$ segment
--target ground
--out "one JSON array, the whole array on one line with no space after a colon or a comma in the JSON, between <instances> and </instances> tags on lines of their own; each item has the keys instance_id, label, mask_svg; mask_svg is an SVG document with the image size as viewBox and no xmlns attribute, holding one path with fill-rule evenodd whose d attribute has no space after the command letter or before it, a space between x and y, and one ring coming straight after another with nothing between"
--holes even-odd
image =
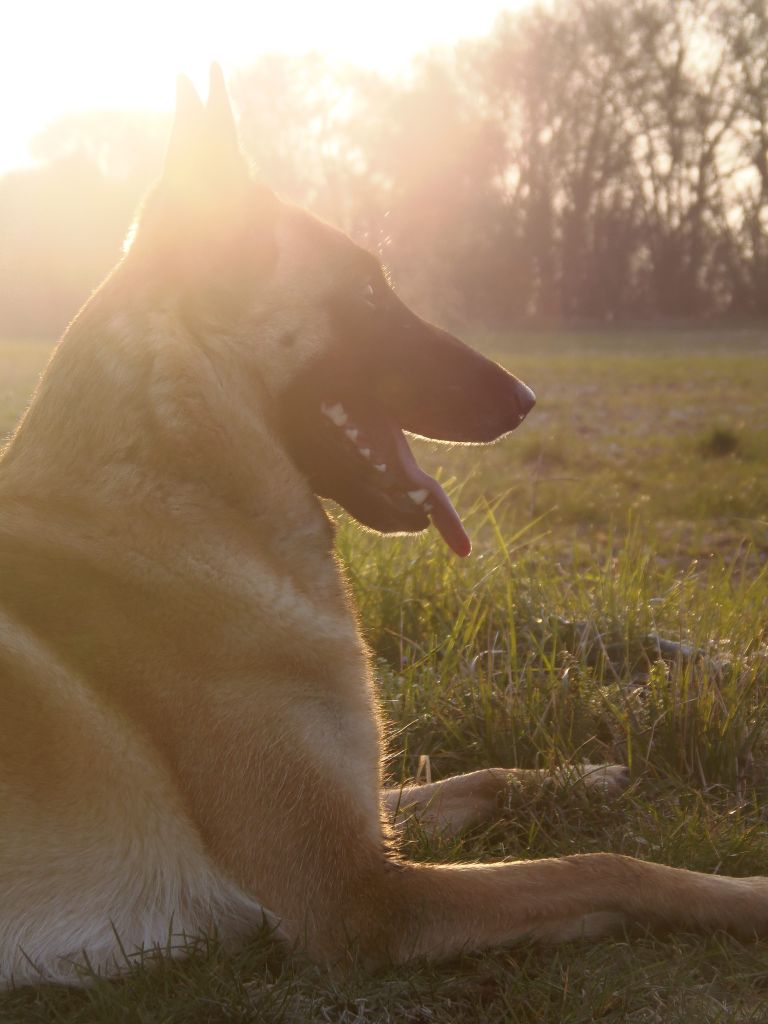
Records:
<instances>
[{"instance_id":1,"label":"ground","mask_svg":"<svg viewBox=\"0 0 768 1024\"><path fill-rule=\"evenodd\" d=\"M417 540L384 540L343 522L338 542L360 605L363 628L376 656L383 706L392 724L389 769L393 779L429 769L434 777L487 765L543 766L578 759L627 762L634 780L627 794L610 804L574 790L518 793L501 812L497 825L447 842L412 831L405 840L410 857L438 860L517 858L606 850L717 873L768 874L768 340L764 332L728 330L702 333L648 332L473 339L535 388L539 404L516 435L489 449L420 445L423 464L441 470L476 544L472 558L458 562L433 533ZM421 965L367 979L352 971L342 981L289 957L264 934L237 957L212 947L196 951L188 962L139 969L121 983L97 982L85 991L27 990L0 997L0 1022L15 1022L322 1022L366 1024L389 1022L632 1022L650 1024L768 1021L768 944L742 945L724 936L641 936L547 949L526 946L435 967ZM0 435L12 426L50 349L48 343L0 343Z\"/></svg>"}]
</instances>

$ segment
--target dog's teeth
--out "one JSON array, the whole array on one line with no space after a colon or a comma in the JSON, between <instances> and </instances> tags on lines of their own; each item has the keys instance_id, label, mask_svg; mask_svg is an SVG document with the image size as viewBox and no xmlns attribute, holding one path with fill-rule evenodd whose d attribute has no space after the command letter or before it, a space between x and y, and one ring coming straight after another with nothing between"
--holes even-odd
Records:
<instances>
[{"instance_id":1,"label":"dog's teeth","mask_svg":"<svg viewBox=\"0 0 768 1024\"><path fill-rule=\"evenodd\" d=\"M321 412L337 426L341 427L347 422L348 416L343 407L339 402L331 406L321 404Z\"/></svg>"},{"instance_id":2,"label":"dog's teeth","mask_svg":"<svg viewBox=\"0 0 768 1024\"><path fill-rule=\"evenodd\" d=\"M366 458L370 458L371 454L371 450L367 448L359 448L358 450L361 455Z\"/></svg>"},{"instance_id":3,"label":"dog's teeth","mask_svg":"<svg viewBox=\"0 0 768 1024\"><path fill-rule=\"evenodd\" d=\"M423 505L429 494L428 489L417 489L419 490L407 491L408 495L415 504L419 505Z\"/></svg>"},{"instance_id":4,"label":"dog's teeth","mask_svg":"<svg viewBox=\"0 0 768 1024\"><path fill-rule=\"evenodd\" d=\"M353 442L355 442L359 435L359 430L352 428L345 431L346 436Z\"/></svg>"},{"instance_id":5,"label":"dog's teeth","mask_svg":"<svg viewBox=\"0 0 768 1024\"><path fill-rule=\"evenodd\" d=\"M386 464L381 463L383 464L380 464L374 465L374 469L382 473L386 472L387 468Z\"/></svg>"}]
</instances>

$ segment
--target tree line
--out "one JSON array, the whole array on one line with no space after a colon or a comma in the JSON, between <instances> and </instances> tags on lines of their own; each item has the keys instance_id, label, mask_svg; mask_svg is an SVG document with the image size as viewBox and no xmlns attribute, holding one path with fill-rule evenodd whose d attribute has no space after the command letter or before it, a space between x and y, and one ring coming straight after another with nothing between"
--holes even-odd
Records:
<instances>
[{"instance_id":1,"label":"tree line","mask_svg":"<svg viewBox=\"0 0 768 1024\"><path fill-rule=\"evenodd\" d=\"M490 36L418 58L408 78L392 80L363 69L330 63L319 56L266 55L233 77L230 88L240 113L243 145L258 171L277 191L312 208L381 255L399 289L425 312L449 322L494 330L525 322L555 324L763 318L768 310L768 8L763 0L558 0L501 16ZM40 166L8 174L0 182L0 334L55 334L114 262L137 202L160 169L168 119L160 115L91 113L67 116L51 126L34 142Z\"/></svg>"}]
</instances>

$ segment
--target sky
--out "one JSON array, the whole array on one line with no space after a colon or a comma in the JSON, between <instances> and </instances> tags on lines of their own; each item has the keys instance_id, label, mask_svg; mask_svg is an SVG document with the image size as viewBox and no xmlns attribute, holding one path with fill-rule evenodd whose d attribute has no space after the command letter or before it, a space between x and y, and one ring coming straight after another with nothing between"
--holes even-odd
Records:
<instances>
[{"instance_id":1,"label":"sky","mask_svg":"<svg viewBox=\"0 0 768 1024\"><path fill-rule=\"evenodd\" d=\"M487 34L500 10L520 7L526 0L356 0L217 0L213 3L177 0L133 0L117 4L112 0L65 0L56 4L50 0L5 0L0 48L0 94L3 98L0 126L0 173L31 162L27 141L61 114L95 109L172 109L176 74L186 72L203 91L210 61L219 60L227 74L254 62L264 52L304 53L312 50L326 53L329 57L395 74L407 71L412 56L429 48L449 45L462 38Z\"/></svg>"}]
</instances>

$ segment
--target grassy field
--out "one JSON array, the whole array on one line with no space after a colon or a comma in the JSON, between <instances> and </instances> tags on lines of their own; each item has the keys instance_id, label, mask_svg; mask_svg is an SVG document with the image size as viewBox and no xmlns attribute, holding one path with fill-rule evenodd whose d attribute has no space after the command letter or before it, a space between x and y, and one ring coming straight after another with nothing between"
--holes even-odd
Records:
<instances>
[{"instance_id":1,"label":"grassy field","mask_svg":"<svg viewBox=\"0 0 768 1024\"><path fill-rule=\"evenodd\" d=\"M393 779L413 773L426 755L434 777L490 764L540 766L576 759L625 762L631 769L633 786L611 805L574 790L518 793L493 827L450 841L430 840L414 828L406 843L410 857L443 861L529 857L606 850L727 875L768 872L768 335L733 332L707 335L657 334L479 339L484 346L536 389L540 403L517 435L488 450L422 446L421 461L448 481L476 544L472 558L460 563L434 537L383 540L343 523L338 543L358 597L363 627L377 659L383 706L393 725L389 764ZM417 966L378 976L334 978L289 957L265 934L236 957L211 947L194 951L187 962L140 969L119 984L96 981L87 991L25 990L0 997L0 1021L79 1022L342 1022L346 1024L454 1022L629 1022L651 1024L768 1021L768 943L743 946L725 936L639 937L546 949L524 946L436 967ZM47 345L0 345L0 434L11 427L47 354Z\"/></svg>"}]
</instances>

